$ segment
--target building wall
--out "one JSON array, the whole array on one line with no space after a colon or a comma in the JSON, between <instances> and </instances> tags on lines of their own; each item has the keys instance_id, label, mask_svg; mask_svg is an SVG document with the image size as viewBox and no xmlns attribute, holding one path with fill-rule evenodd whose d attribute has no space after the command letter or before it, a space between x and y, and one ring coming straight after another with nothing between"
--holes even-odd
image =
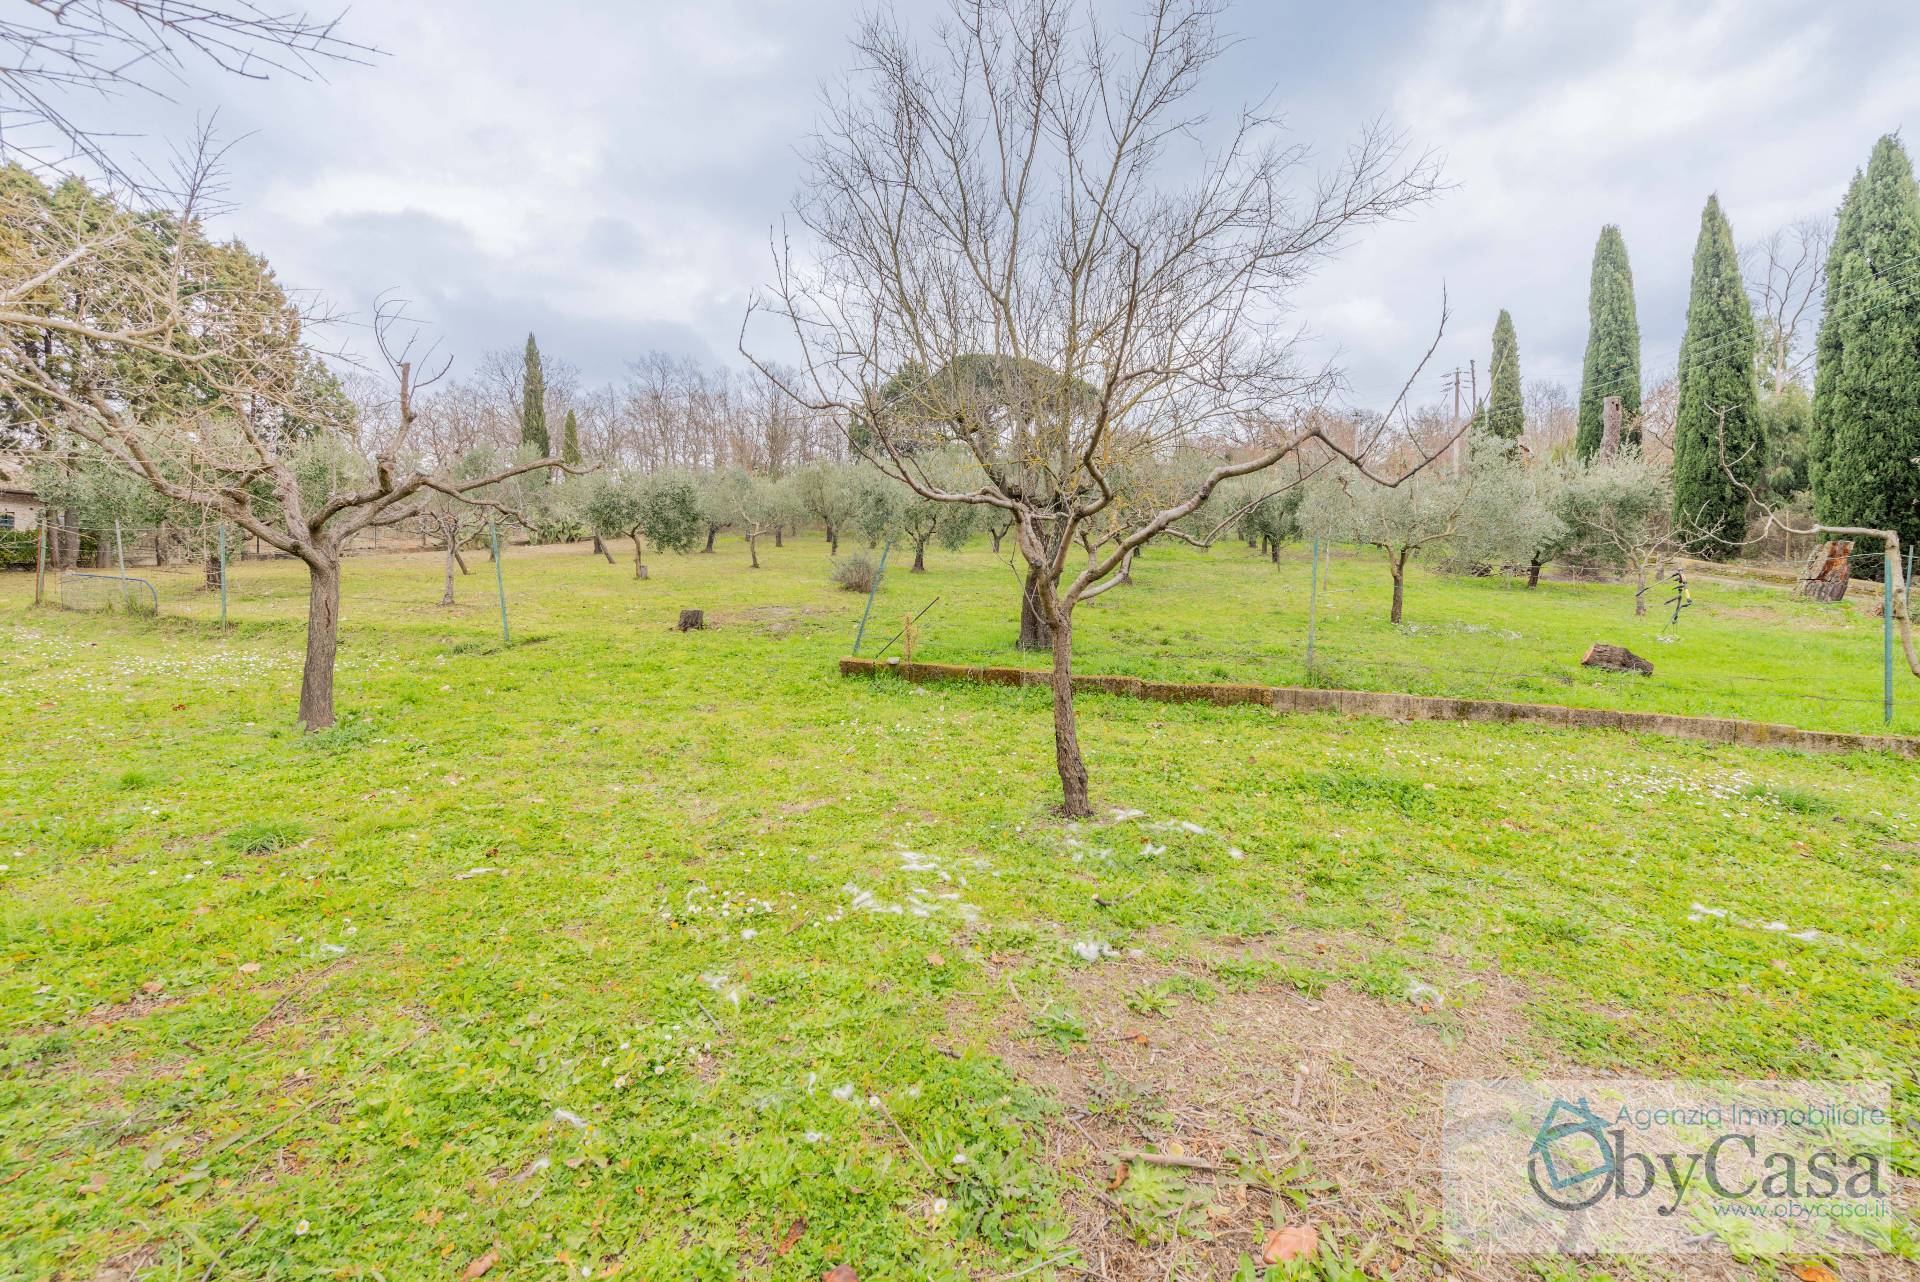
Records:
<instances>
[{"instance_id":1,"label":"building wall","mask_svg":"<svg viewBox=\"0 0 1920 1282\"><path fill-rule=\"evenodd\" d=\"M10 494L0 494L0 528L31 530L37 528L42 507L37 500L31 500Z\"/></svg>"}]
</instances>

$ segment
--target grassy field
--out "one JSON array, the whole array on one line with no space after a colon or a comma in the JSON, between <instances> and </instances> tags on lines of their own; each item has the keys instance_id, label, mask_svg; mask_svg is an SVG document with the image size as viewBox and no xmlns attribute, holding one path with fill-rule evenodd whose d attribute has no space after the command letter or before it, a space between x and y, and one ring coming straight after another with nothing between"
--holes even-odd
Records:
<instances>
[{"instance_id":1,"label":"grassy field","mask_svg":"<svg viewBox=\"0 0 1920 1282\"><path fill-rule=\"evenodd\" d=\"M485 558L443 610L434 556L357 559L348 570L337 729L307 738L292 729L304 585L284 562L238 569L231 632L211 628L214 600L164 587L162 619L29 609L30 579L0 578L0 701L13 731L0 779L0 1277L451 1277L804 1279L844 1262L865 1278L1228 1277L1280 1211L1332 1231L1316 1265L1272 1276L1510 1277L1508 1266L1449 1263L1435 1222L1431 1142L1446 1076L1487 1071L1870 1077L1893 1081L1912 1175L1920 1056L1920 815L1913 764L1883 756L1818 757L1539 728L1343 720L1088 697L1079 701L1099 823L1058 821L1044 692L840 680L861 601L827 584L825 551L812 536L779 549L657 559L647 583L572 548L509 553L514 645L502 646ZM1753 717L1830 728L1878 730L1878 621L1759 589L1707 587L1667 641L1620 587L1417 578L1402 630L1385 625L1385 572L1359 555L1336 557L1318 634L1319 682ZM1082 612L1082 669L1195 679L1303 681L1307 565L1234 550L1154 552L1126 588ZM979 547L889 579L875 609L878 642L933 596L918 655L953 662L1009 659L1017 583ZM1576 661L1591 640L1626 643L1659 665L1649 680L1589 675ZM1115 1153L1178 1146L1213 1163L1210 1175L1140 1164L1116 1184ZM1541 1277L1705 1276L1693 1266L1561 1264ZM1903 1229L1875 1245L1913 1255L1912 1181ZM685 606L707 609L709 632L671 630ZM1728 1276L1781 1277L1777 1263L1726 1264Z\"/></svg>"}]
</instances>

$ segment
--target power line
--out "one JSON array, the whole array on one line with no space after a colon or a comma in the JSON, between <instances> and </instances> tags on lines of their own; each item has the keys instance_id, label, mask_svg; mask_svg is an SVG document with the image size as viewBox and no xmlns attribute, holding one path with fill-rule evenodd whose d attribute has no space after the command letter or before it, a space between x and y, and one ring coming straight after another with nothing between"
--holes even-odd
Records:
<instances>
[{"instance_id":1,"label":"power line","mask_svg":"<svg viewBox=\"0 0 1920 1282\"><path fill-rule=\"evenodd\" d=\"M1920 296L1920 267L1895 276L1889 267L1889 274L1876 276L1876 282L1895 284L1900 290L1892 298L1877 300L1871 305L1858 305L1854 309L1839 312L1823 318L1823 325L1827 319L1851 319L1872 315L1887 308ZM1695 357L1706 357L1738 345L1742 340L1729 328L1718 332L1721 340L1695 352ZM1622 389L1634 385L1636 380L1622 374L1610 383L1602 383L1593 389L1594 394L1602 396L1619 394ZM1686 349L1685 341L1675 350L1671 358L1677 367L1679 354ZM1896 265L1920 259L1920 253L1896 261ZM1583 398L1589 393L1584 384L1580 392ZM1642 360L1643 371L1650 362Z\"/></svg>"}]
</instances>

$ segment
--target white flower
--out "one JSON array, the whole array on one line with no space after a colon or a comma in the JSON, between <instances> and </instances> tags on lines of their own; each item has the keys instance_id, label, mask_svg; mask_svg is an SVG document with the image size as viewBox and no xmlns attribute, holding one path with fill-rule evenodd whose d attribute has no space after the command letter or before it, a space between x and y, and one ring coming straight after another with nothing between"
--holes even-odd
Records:
<instances>
[{"instance_id":1,"label":"white flower","mask_svg":"<svg viewBox=\"0 0 1920 1282\"><path fill-rule=\"evenodd\" d=\"M932 1203L932 1210L934 1215L943 1215L947 1210L949 1205L947 1199L943 1198L935 1198Z\"/></svg>"},{"instance_id":2,"label":"white flower","mask_svg":"<svg viewBox=\"0 0 1920 1282\"><path fill-rule=\"evenodd\" d=\"M294 1232L296 1236L305 1236L310 1230L310 1225L307 1220L303 1219L295 1225Z\"/></svg>"},{"instance_id":3,"label":"white flower","mask_svg":"<svg viewBox=\"0 0 1920 1282\"><path fill-rule=\"evenodd\" d=\"M951 1164L955 1166L963 1166L967 1165L969 1160L967 1155L964 1150L958 1150L951 1159Z\"/></svg>"}]
</instances>

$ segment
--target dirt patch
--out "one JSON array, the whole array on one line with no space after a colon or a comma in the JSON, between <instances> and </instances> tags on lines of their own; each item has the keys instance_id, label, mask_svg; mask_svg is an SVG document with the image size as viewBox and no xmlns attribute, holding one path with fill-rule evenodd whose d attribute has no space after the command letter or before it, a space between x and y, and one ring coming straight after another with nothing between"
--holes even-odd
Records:
<instances>
[{"instance_id":1,"label":"dirt patch","mask_svg":"<svg viewBox=\"0 0 1920 1282\"><path fill-rule=\"evenodd\" d=\"M92 1275L92 1282L132 1282L156 1266L159 1258L159 1248L152 1244L143 1244L121 1253L102 1263Z\"/></svg>"},{"instance_id":2,"label":"dirt patch","mask_svg":"<svg viewBox=\"0 0 1920 1282\"><path fill-rule=\"evenodd\" d=\"M1331 1231L1346 1258L1393 1278L1519 1279L1538 1275L1496 1259L1454 1259L1441 1254L1441 1107L1446 1082L1459 1078L1574 1071L1540 1043L1525 1014L1527 993L1518 983L1492 972L1433 973L1413 1000L1382 1000L1338 986L1264 979L1247 988L1244 976L1326 962L1326 944L1301 938L1218 951L1178 967L1148 959L1112 959L1075 971L1060 1002L1045 1011L1026 998L996 1031L996 1050L1019 1077L1059 1104L1046 1129L1051 1165L1065 1176L1070 1225L1088 1276L1110 1282L1231 1277L1242 1252L1258 1258L1262 1239L1279 1221ZM1694 1258L1677 1275L1692 1278L1745 1277L1728 1261ZM1062 1021L1061 1006L1076 1016L1085 1040L1047 1036ZM1171 1162L1125 1161L1139 1152L1160 1155ZM1222 975L1242 977L1240 992L1221 984Z\"/></svg>"},{"instance_id":3,"label":"dirt patch","mask_svg":"<svg viewBox=\"0 0 1920 1282\"><path fill-rule=\"evenodd\" d=\"M98 1006L87 1011L83 1017L84 1023L97 1027L103 1027L141 1018L182 1004L186 998L158 992L149 994L143 992L126 1001Z\"/></svg>"},{"instance_id":4,"label":"dirt patch","mask_svg":"<svg viewBox=\"0 0 1920 1282\"><path fill-rule=\"evenodd\" d=\"M744 624L754 626L772 637L781 638L801 629L812 630L811 620L838 612L825 607L805 606L768 605L708 614L708 627Z\"/></svg>"}]
</instances>

